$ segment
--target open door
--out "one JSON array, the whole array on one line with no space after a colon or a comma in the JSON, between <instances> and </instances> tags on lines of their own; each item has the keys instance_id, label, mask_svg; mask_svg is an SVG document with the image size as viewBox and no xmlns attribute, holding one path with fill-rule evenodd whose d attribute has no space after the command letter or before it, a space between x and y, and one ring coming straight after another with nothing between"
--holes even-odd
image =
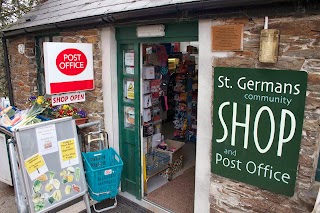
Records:
<instances>
[{"instance_id":1,"label":"open door","mask_svg":"<svg viewBox=\"0 0 320 213\"><path fill-rule=\"evenodd\" d=\"M119 139L121 157L124 163L121 186L122 191L126 191L133 195L135 195L137 199L141 199L141 153L140 130L141 127L140 122L141 121L140 114L140 67L139 46L138 42L133 44L119 44L118 49L118 81L119 89L118 87L119 95L118 93L119 101L119 130L120 134Z\"/></svg>"}]
</instances>

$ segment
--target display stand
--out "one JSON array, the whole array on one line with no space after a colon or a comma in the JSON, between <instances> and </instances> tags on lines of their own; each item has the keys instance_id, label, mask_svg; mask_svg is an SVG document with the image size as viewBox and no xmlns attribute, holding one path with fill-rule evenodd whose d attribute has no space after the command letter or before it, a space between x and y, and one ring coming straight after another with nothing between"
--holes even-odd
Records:
<instances>
[{"instance_id":1,"label":"display stand","mask_svg":"<svg viewBox=\"0 0 320 213\"><path fill-rule=\"evenodd\" d=\"M88 212L91 212L87 190L88 192L84 172L75 123L71 117L67 117L48 121L18 128L14 133L17 144L17 150L20 161L21 169L23 180L23 186L27 199L29 212L47 212L78 198L83 197Z\"/></svg>"},{"instance_id":2,"label":"display stand","mask_svg":"<svg viewBox=\"0 0 320 213\"><path fill-rule=\"evenodd\" d=\"M6 183L7 184L11 186L13 185L12 182L12 180L10 166L8 155L8 151L6 141L6 135L1 133L0 134L0 160L1 164L0 169L0 182Z\"/></svg>"},{"instance_id":3,"label":"display stand","mask_svg":"<svg viewBox=\"0 0 320 213\"><path fill-rule=\"evenodd\" d=\"M197 100L197 63L195 55L183 54L183 59L178 65L173 67L173 71L175 72L175 85L173 91L174 93L175 108L174 122L173 120L175 130L174 135L175 139L196 142L196 128L197 120L196 122ZM169 57L179 58L179 55L173 55Z\"/></svg>"}]
</instances>

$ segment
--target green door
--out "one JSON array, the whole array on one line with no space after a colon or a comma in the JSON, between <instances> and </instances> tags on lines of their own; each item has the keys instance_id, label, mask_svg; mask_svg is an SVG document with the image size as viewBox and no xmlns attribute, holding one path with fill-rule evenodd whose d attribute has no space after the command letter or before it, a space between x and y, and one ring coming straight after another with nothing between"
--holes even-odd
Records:
<instances>
[{"instance_id":1,"label":"green door","mask_svg":"<svg viewBox=\"0 0 320 213\"><path fill-rule=\"evenodd\" d=\"M165 37L159 38L138 38L136 32L136 27L134 26L116 28L116 38L118 43L117 50L118 91L119 103L119 134L120 155L124 162L124 167L122 175L121 185L122 191L126 191L140 199L142 198L141 187L141 177L142 173L141 158L141 132L140 93L140 43L156 43L191 41L198 41L198 22L180 23L169 24L165 24L165 29L166 33Z\"/></svg>"},{"instance_id":2,"label":"green door","mask_svg":"<svg viewBox=\"0 0 320 213\"><path fill-rule=\"evenodd\" d=\"M137 199L141 199L141 153L140 130L140 89L139 46L138 42L133 44L118 44L118 77L119 111L120 151L121 157L124 163L121 184L122 191L126 191L136 196Z\"/></svg>"}]
</instances>

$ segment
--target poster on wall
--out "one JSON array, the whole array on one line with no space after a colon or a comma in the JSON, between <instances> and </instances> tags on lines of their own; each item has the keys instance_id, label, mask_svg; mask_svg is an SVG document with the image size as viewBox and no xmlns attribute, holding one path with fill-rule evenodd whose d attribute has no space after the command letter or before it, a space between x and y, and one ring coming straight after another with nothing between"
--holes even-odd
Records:
<instances>
[{"instance_id":1,"label":"poster on wall","mask_svg":"<svg viewBox=\"0 0 320 213\"><path fill-rule=\"evenodd\" d=\"M307 84L307 73L303 71L275 70L238 68L231 68L217 67L214 71L214 98L212 154L212 173L249 184L272 192L289 196L293 196L295 186L304 114L306 90Z\"/></svg>"}]
</instances>

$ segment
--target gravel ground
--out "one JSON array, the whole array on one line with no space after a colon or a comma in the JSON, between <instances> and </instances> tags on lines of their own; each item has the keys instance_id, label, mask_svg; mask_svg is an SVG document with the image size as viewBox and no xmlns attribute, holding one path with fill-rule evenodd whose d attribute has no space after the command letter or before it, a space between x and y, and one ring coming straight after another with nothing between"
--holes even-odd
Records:
<instances>
[{"instance_id":1,"label":"gravel ground","mask_svg":"<svg viewBox=\"0 0 320 213\"><path fill-rule=\"evenodd\" d=\"M14 188L13 187L1 182L0 183L0 212L11 213L16 213L17 211L15 200Z\"/></svg>"}]
</instances>

